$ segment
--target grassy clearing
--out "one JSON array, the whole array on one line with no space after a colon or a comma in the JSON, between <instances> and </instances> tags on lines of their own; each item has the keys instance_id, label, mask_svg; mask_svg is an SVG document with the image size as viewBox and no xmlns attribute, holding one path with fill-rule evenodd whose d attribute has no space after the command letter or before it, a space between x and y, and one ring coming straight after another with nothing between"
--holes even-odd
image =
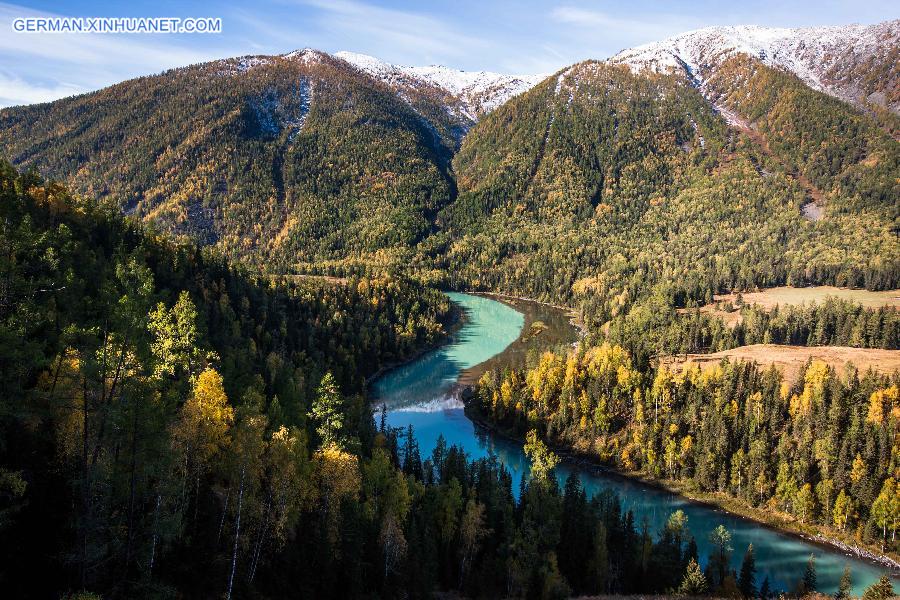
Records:
<instances>
[{"instance_id":1,"label":"grassy clearing","mask_svg":"<svg viewBox=\"0 0 900 600\"><path fill-rule=\"evenodd\" d=\"M863 372L871 368L879 372L890 373L900 369L900 350L889 350L832 346L810 347L767 344L756 344L710 354L692 354L666 358L661 362L679 370L689 363L697 364L702 369L711 368L723 359L752 361L764 366L774 365L782 371L786 381L792 383L796 381L802 367L810 359L822 360L843 375L846 370L847 363L852 363L859 371Z\"/></svg>"},{"instance_id":2,"label":"grassy clearing","mask_svg":"<svg viewBox=\"0 0 900 600\"><path fill-rule=\"evenodd\" d=\"M900 310L900 290L874 291L826 286L798 287L782 286L755 292L740 293L744 305L757 305L769 311L776 306L795 305L806 303L820 303L831 297L860 304L864 307L876 309L885 306ZM732 328L741 322L742 318L737 306L738 293L715 295L713 303L701 307L700 311L721 318L728 327ZM680 313L687 313L690 309L680 309Z\"/></svg>"},{"instance_id":3,"label":"grassy clearing","mask_svg":"<svg viewBox=\"0 0 900 600\"><path fill-rule=\"evenodd\" d=\"M884 306L889 306L900 309L900 290L874 291L859 289L838 288L831 286L795 287L784 286L768 289L758 292L749 292L741 295L745 304L755 304L767 309L771 309L778 305L796 305L813 302L822 302L829 297L834 297L863 305L868 308L878 308ZM735 303L737 299L737 294L715 295L714 301L725 303L729 302Z\"/></svg>"}]
</instances>

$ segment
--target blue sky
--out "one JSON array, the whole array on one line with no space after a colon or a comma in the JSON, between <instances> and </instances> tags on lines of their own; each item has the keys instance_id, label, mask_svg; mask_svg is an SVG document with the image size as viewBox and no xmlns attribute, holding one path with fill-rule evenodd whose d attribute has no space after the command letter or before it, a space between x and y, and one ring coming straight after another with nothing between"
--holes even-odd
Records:
<instances>
[{"instance_id":1,"label":"blue sky","mask_svg":"<svg viewBox=\"0 0 900 600\"><path fill-rule=\"evenodd\" d=\"M587 58L605 58L622 49L707 25L752 24L787 27L877 22L900 17L897 0L775 0L731 2L704 0L575 0L559 2L544 1L438 0L270 0L190 2L134 0L128 3L69 0L65 2L34 1L0 4L0 106L39 102L99 88L129 78L206 60L249 54L277 54L308 46L331 52L348 50L369 54L394 63L413 65L441 64L467 70L489 70L511 73L546 73ZM23 34L11 31L13 18L44 15L84 17L106 16L115 17L222 17L222 34L135 34L131 35Z\"/></svg>"}]
</instances>

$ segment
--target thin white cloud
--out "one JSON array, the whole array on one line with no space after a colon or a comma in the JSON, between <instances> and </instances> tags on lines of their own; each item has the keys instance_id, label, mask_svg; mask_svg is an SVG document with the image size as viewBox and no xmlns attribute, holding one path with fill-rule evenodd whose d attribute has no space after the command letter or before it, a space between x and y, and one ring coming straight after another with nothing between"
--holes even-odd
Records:
<instances>
[{"instance_id":1,"label":"thin white cloud","mask_svg":"<svg viewBox=\"0 0 900 600\"><path fill-rule=\"evenodd\" d=\"M11 106L46 102L65 97L86 92L88 89L76 84L66 83L55 83L50 85L28 82L17 76L5 73L0 73L0 106Z\"/></svg>"},{"instance_id":2,"label":"thin white cloud","mask_svg":"<svg viewBox=\"0 0 900 600\"><path fill-rule=\"evenodd\" d=\"M12 20L18 17L45 16L62 16L12 4L0 2L0 62L6 70L0 79L0 106L29 102L43 102L102 87L132 77L159 72L166 69L210 60L226 54L185 47L177 44L173 35L140 35L17 33L12 30ZM35 81L35 73L56 81L49 84Z\"/></svg>"},{"instance_id":3,"label":"thin white cloud","mask_svg":"<svg viewBox=\"0 0 900 600\"><path fill-rule=\"evenodd\" d=\"M76 34L20 33L13 32L11 25L15 17L42 16L61 16L37 11L12 4L0 3L0 52L14 53L18 55L45 58L74 63L124 62L159 70L161 65L170 66L182 65L209 59L209 53L176 45L165 39L174 40L174 36L165 34L151 35Z\"/></svg>"},{"instance_id":4,"label":"thin white cloud","mask_svg":"<svg viewBox=\"0 0 900 600\"><path fill-rule=\"evenodd\" d=\"M646 41L652 41L664 38L684 31L702 26L697 19L676 15L655 13L645 18L622 18L603 11L592 10L571 6L562 6L553 9L550 14L551 18L556 22L568 25L573 25L585 30L590 30L593 35L602 34L609 35L618 38L631 38Z\"/></svg>"},{"instance_id":5,"label":"thin white cloud","mask_svg":"<svg viewBox=\"0 0 900 600\"><path fill-rule=\"evenodd\" d=\"M258 12L239 8L229 10L229 20L234 20L254 32L253 39L244 39L242 43L256 52L267 54L281 54L308 46L313 43L313 36L301 30L289 19L284 19L277 22L273 22L260 17Z\"/></svg>"},{"instance_id":6,"label":"thin white cloud","mask_svg":"<svg viewBox=\"0 0 900 600\"><path fill-rule=\"evenodd\" d=\"M480 39L449 26L446 22L421 13L384 8L353 0L298 0L298 3L314 8L321 13L318 23L322 29L372 44L377 44L394 53L415 53L420 56L453 57L471 56L472 52L485 49L490 45Z\"/></svg>"},{"instance_id":7,"label":"thin white cloud","mask_svg":"<svg viewBox=\"0 0 900 600\"><path fill-rule=\"evenodd\" d=\"M521 75L534 75L541 74L547 76L573 63L568 56L549 46L541 46L540 51L533 51L499 61L500 72Z\"/></svg>"}]
</instances>

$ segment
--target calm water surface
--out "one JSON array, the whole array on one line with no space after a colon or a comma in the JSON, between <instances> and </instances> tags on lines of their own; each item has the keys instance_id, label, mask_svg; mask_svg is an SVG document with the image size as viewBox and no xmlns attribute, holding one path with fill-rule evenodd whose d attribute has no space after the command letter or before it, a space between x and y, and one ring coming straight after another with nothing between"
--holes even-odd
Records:
<instances>
[{"instance_id":1,"label":"calm water surface","mask_svg":"<svg viewBox=\"0 0 900 600\"><path fill-rule=\"evenodd\" d=\"M429 454L441 434L449 443L462 446L472 459L496 454L513 474L513 489L517 494L520 479L528 473L529 465L519 443L491 434L468 419L454 393L460 375L471 374L475 367L502 353L518 339L526 323L523 313L503 303L483 297L450 292L449 297L464 309L467 321L447 344L410 363L389 372L373 384L375 403L387 406L387 422L394 427L413 425L423 456ZM747 546L753 543L757 564L757 586L768 576L773 588L791 590L801 578L810 554L815 554L819 588L823 592L835 592L845 565L852 567L854 594L859 595L886 570L877 566L771 530L716 510L692 503L677 495L661 491L633 481L604 475L589 468L564 461L556 470L561 483L573 472L578 474L589 496L603 489L612 489L620 496L624 510L633 509L637 525L647 518L651 532L659 531L671 513L679 509L687 514L690 533L696 538L703 563L708 552L707 535L721 523L732 533L733 565L737 571ZM523 355L524 344L520 341L506 355ZM541 320L560 319L560 315L548 311Z\"/></svg>"}]
</instances>

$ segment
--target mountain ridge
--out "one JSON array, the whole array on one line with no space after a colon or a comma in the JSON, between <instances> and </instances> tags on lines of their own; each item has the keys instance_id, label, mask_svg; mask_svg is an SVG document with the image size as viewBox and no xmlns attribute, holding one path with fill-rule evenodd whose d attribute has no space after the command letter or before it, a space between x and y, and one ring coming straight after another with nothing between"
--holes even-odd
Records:
<instances>
[{"instance_id":1,"label":"mountain ridge","mask_svg":"<svg viewBox=\"0 0 900 600\"><path fill-rule=\"evenodd\" d=\"M700 86L713 74L718 63L736 54L743 53L769 66L785 70L798 76L810 87L862 108L874 103L900 115L900 18L867 25L857 24L791 28L754 25L716 25L680 33L665 39L624 49L605 59L585 59L627 65L635 70L682 71ZM415 85L428 85L436 87L458 99L462 105L461 115L474 122L512 98L529 90L553 74L515 75L482 70L466 71L442 65L408 66L391 63L370 55L349 51L330 53L306 48L277 56L288 57L313 53L346 61L361 71L397 89Z\"/></svg>"},{"instance_id":2,"label":"mountain ridge","mask_svg":"<svg viewBox=\"0 0 900 600\"><path fill-rule=\"evenodd\" d=\"M900 18L871 25L854 25L799 28L776 28L751 25L733 26L715 26L681 33L663 40L623 50L610 58L610 62L626 64L636 71L649 70L661 72L670 70L681 71L701 86L724 60L736 54L743 53L770 66L786 70L800 77L808 86L860 107L872 103L888 108L897 114L900 108Z\"/></svg>"},{"instance_id":3,"label":"mountain ridge","mask_svg":"<svg viewBox=\"0 0 900 600\"><path fill-rule=\"evenodd\" d=\"M548 74L528 75L515 75L486 71L465 71L441 65L419 66L408 66L390 63L370 55L347 51L327 52L308 47L277 55L249 55L212 61L223 65L223 73L234 75L245 73L257 67L271 64L279 60L291 60L306 63L337 59L347 63L364 74L385 84L403 97L416 88L433 88L447 95L446 101L448 109L458 117L473 122L516 95L523 93L546 78Z\"/></svg>"},{"instance_id":4,"label":"mountain ridge","mask_svg":"<svg viewBox=\"0 0 900 600\"><path fill-rule=\"evenodd\" d=\"M543 74L531 75L510 75L487 71L464 71L440 65L422 66L404 66L389 63L368 55L344 51L339 51L334 56L343 59L365 72L384 81L391 81L396 78L406 76L436 85L461 99L466 110L466 115L474 121L507 101L511 98L527 91L545 79L548 75Z\"/></svg>"},{"instance_id":5,"label":"mountain ridge","mask_svg":"<svg viewBox=\"0 0 900 600\"><path fill-rule=\"evenodd\" d=\"M857 24L792 28L751 25L718 25L682 32L664 39L627 48L607 58L587 58L562 68L555 73L529 74L509 74L484 70L466 71L443 65L411 66L391 63L367 54L344 50L331 53L307 47L280 54L255 54L213 60L199 65L218 65L223 74L238 75L284 59L306 63L339 59L404 96L418 86L440 91L448 112L469 125L516 96L526 92L542 81L587 60L627 65L635 71L680 72L701 87L722 61L736 54L743 53L766 64L795 74L811 87L862 108L873 105L884 107L900 115L900 18L867 25ZM198 66L191 65L137 78L143 79Z\"/></svg>"}]
</instances>

